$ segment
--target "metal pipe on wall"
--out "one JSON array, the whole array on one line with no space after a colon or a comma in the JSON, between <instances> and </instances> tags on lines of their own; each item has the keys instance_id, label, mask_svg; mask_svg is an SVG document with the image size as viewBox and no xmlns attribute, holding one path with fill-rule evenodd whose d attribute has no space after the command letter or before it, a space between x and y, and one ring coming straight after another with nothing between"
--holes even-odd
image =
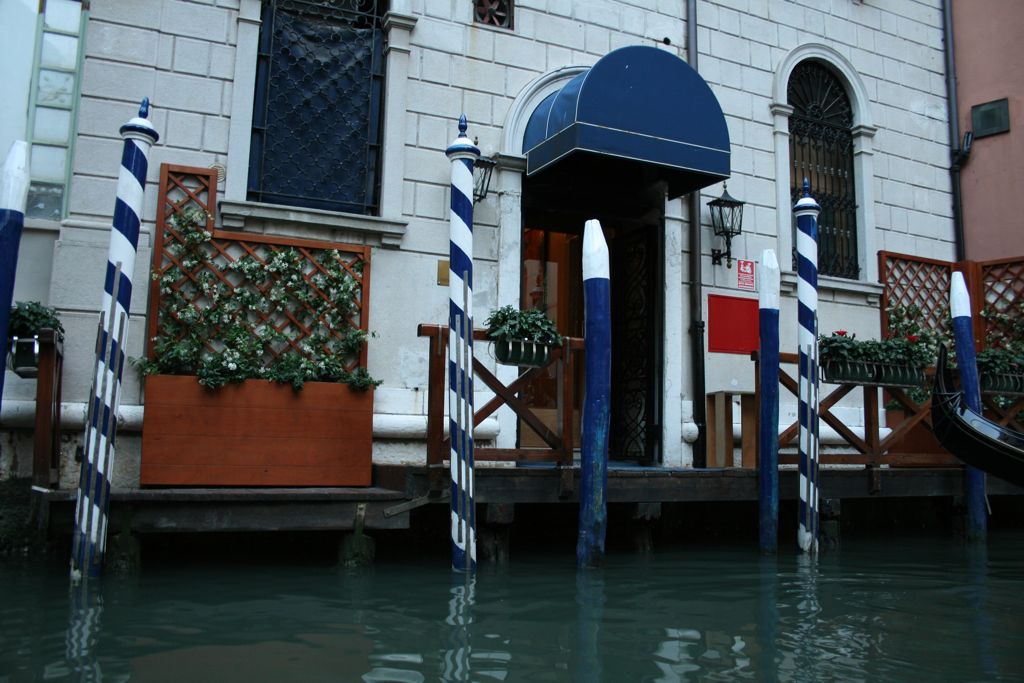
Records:
<instances>
[{"instance_id":1,"label":"metal pipe on wall","mask_svg":"<svg viewBox=\"0 0 1024 683\"><path fill-rule=\"evenodd\" d=\"M701 255L700 191L693 191L688 197L689 248L690 296L691 321L690 326L691 344L693 419L698 431L697 439L693 444L693 467L706 467L706 408L705 404L706 386L705 376L703 300ZM686 46L687 62L698 74L697 25L696 0L687 0L687 35Z\"/></svg>"},{"instance_id":2,"label":"metal pipe on wall","mask_svg":"<svg viewBox=\"0 0 1024 683\"><path fill-rule=\"evenodd\" d=\"M952 0L943 0L943 9L945 58L947 89L947 107L948 111L951 161L950 171L951 177L956 261L964 261L967 257L964 230L962 206L961 179L961 167L966 156L961 148L960 134L958 120L959 115L956 76Z\"/></svg>"}]
</instances>

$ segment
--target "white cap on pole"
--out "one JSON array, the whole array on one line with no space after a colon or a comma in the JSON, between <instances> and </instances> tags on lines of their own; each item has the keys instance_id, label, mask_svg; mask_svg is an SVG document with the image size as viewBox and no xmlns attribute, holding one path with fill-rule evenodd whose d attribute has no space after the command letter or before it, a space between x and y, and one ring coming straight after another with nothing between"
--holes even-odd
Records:
<instances>
[{"instance_id":1,"label":"white cap on pole","mask_svg":"<svg viewBox=\"0 0 1024 683\"><path fill-rule=\"evenodd\" d=\"M597 219L586 220L582 253L582 260L583 280L598 278L609 279L610 268L609 263L609 253L601 224Z\"/></svg>"},{"instance_id":2,"label":"white cap on pole","mask_svg":"<svg viewBox=\"0 0 1024 683\"><path fill-rule=\"evenodd\" d=\"M759 307L763 309L780 309L780 289L781 285L780 268L774 249L764 249L761 258L759 293Z\"/></svg>"},{"instance_id":3,"label":"white cap on pole","mask_svg":"<svg viewBox=\"0 0 1024 683\"><path fill-rule=\"evenodd\" d=\"M12 144L5 160L0 178L0 209L12 210L24 213L30 181L27 141L15 140Z\"/></svg>"},{"instance_id":4,"label":"white cap on pole","mask_svg":"<svg viewBox=\"0 0 1024 683\"><path fill-rule=\"evenodd\" d=\"M950 305L951 315L953 318L962 317L971 317L970 298L964 277L962 272L957 271L952 274L950 300Z\"/></svg>"}]
</instances>

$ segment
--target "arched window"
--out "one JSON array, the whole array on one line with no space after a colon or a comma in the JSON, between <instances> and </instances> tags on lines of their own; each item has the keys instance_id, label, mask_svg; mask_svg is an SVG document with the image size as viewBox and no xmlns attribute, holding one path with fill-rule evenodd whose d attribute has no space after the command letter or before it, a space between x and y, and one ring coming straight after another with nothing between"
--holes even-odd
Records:
<instances>
[{"instance_id":1,"label":"arched window","mask_svg":"<svg viewBox=\"0 0 1024 683\"><path fill-rule=\"evenodd\" d=\"M848 93L835 73L820 61L804 60L794 67L787 85L787 103L792 109L789 119L790 171L790 190L792 203L800 197L803 178L809 179L813 195L822 208L818 221L819 237L818 274L858 280L860 274L858 244L856 187L854 165L853 111Z\"/></svg>"}]
</instances>

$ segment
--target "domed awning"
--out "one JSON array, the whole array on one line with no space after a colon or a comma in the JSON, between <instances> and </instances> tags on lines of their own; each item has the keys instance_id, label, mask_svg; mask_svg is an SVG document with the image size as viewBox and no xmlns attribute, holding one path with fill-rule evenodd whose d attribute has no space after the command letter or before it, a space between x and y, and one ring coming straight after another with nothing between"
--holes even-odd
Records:
<instances>
[{"instance_id":1,"label":"domed awning","mask_svg":"<svg viewBox=\"0 0 1024 683\"><path fill-rule=\"evenodd\" d=\"M719 182L730 175L730 144L727 126L720 105L706 82L685 62L669 52L652 47L630 46L611 52L541 102L531 116L525 130L523 147L527 157L527 176L533 176L558 167L575 168L594 160L619 159L653 169L657 178L667 182L669 198ZM615 168L604 163L600 168Z\"/></svg>"}]
</instances>

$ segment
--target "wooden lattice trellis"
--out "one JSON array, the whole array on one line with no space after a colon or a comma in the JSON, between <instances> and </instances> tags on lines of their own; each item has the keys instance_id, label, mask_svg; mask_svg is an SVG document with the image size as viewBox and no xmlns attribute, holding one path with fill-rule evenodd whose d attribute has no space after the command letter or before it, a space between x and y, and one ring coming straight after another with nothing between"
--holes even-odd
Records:
<instances>
[{"instance_id":1,"label":"wooden lattice trellis","mask_svg":"<svg viewBox=\"0 0 1024 683\"><path fill-rule=\"evenodd\" d=\"M287 237L246 234L215 229L216 170L162 164L156 235L153 248L153 283L150 290L149 359L154 359L157 335L177 334L180 339L192 318L209 308L214 297L227 297L247 305L236 306L242 325L255 336L271 332L275 340L264 349L263 360L268 366L283 355L292 351L309 358L311 343L345 346L346 336L352 329L366 333L370 267L370 248ZM202 258L191 258L186 245L189 236L176 229L175 219L196 208L206 212L208 237L198 248ZM345 358L345 369L350 372L366 363L366 346L360 342ZM222 350L220 342L205 341L205 353L217 353ZM284 282L278 272L284 268L297 276ZM170 306L169 299L188 302L185 306ZM348 323L340 326L329 323L342 317Z\"/></svg>"},{"instance_id":2,"label":"wooden lattice trellis","mask_svg":"<svg viewBox=\"0 0 1024 683\"><path fill-rule=\"evenodd\" d=\"M983 311L1018 316L1024 315L1024 258L982 262L966 261L957 263L883 251L879 255L879 278L884 287L881 310L883 334L889 330L887 311L893 307L915 306L921 311L921 324L934 330L943 330L949 314L949 290L952 273L956 271L964 272L971 300L975 337L980 349L996 333L1006 338L1014 338L1020 333L1010 326L1002 324L999 319L983 315Z\"/></svg>"},{"instance_id":3,"label":"wooden lattice trellis","mask_svg":"<svg viewBox=\"0 0 1024 683\"><path fill-rule=\"evenodd\" d=\"M977 290L983 293L981 298L985 311L1004 315L1019 320L1024 316L1024 259L1018 258L1011 260L990 261L975 263ZM982 319L983 331L982 339L990 339L997 336L1007 340L1020 341L1020 325L1008 325L997 317L986 316Z\"/></svg>"},{"instance_id":4,"label":"wooden lattice trellis","mask_svg":"<svg viewBox=\"0 0 1024 683\"><path fill-rule=\"evenodd\" d=\"M950 262L882 251L879 255L879 279L884 286L881 309L883 335L889 330L888 311L895 307L916 307L920 310L922 326L937 331L945 329L944 319L948 317L950 281L955 268Z\"/></svg>"}]
</instances>

